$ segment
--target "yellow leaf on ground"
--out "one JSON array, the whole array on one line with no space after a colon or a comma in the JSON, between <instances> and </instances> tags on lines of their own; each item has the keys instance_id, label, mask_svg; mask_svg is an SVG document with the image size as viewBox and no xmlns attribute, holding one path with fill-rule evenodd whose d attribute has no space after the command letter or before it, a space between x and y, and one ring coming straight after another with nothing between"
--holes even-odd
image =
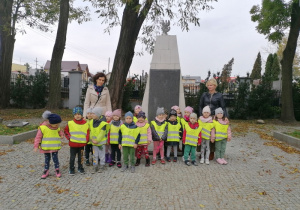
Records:
<instances>
[{"instance_id":1,"label":"yellow leaf on ground","mask_svg":"<svg viewBox=\"0 0 300 210\"><path fill-rule=\"evenodd\" d=\"M198 205L202 208L206 207L204 205L200 204Z\"/></svg>"}]
</instances>

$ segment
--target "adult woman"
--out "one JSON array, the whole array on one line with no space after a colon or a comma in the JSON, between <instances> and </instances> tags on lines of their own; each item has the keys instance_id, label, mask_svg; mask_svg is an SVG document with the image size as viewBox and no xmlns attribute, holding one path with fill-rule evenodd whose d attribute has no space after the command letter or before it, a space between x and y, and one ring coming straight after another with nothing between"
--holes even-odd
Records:
<instances>
[{"instance_id":1,"label":"adult woman","mask_svg":"<svg viewBox=\"0 0 300 210\"><path fill-rule=\"evenodd\" d=\"M207 89L208 87L208 92L203 93L200 99L199 108L199 116L202 116L202 111L205 106L209 106L211 111L211 115L214 116L215 114L215 110L220 107L223 109L225 119L228 120L228 116L225 103L223 97L222 93L220 93L216 92L217 82L213 77L212 79L208 80L206 84ZM212 144L210 141L210 155L209 159L212 160L214 157L215 146L213 142Z\"/></svg>"},{"instance_id":2,"label":"adult woman","mask_svg":"<svg viewBox=\"0 0 300 210\"><path fill-rule=\"evenodd\" d=\"M88 108L101 107L103 110L102 114L103 114L107 111L111 111L112 110L111 105L111 103L109 91L107 87L104 87L104 85L107 81L106 75L103 73L98 73L93 77L93 81L94 85L90 85L87 89L84 105L84 111L83 116L86 117L86 112Z\"/></svg>"}]
</instances>

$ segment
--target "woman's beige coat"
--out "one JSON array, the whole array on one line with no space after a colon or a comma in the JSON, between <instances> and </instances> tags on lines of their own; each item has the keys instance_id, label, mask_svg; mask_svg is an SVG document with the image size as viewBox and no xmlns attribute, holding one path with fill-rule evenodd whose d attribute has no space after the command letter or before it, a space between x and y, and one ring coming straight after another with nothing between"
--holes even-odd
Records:
<instances>
[{"instance_id":1,"label":"woman's beige coat","mask_svg":"<svg viewBox=\"0 0 300 210\"><path fill-rule=\"evenodd\" d=\"M84 111L83 116L85 117L87 113L86 112L86 111L88 108L101 107L103 110L102 114L104 115L106 111L112 111L111 104L110 96L109 91L107 87L104 87L99 100L98 100L98 96L97 92L95 90L93 85L90 85L87 90L84 105ZM96 102L97 102L97 104L95 104Z\"/></svg>"}]
</instances>

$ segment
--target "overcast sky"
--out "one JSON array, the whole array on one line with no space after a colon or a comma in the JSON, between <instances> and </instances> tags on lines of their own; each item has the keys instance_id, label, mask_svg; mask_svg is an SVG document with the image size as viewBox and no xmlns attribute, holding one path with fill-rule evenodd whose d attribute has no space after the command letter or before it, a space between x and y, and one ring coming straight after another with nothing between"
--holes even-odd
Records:
<instances>
[{"instance_id":1,"label":"overcast sky","mask_svg":"<svg viewBox=\"0 0 300 210\"><path fill-rule=\"evenodd\" d=\"M234 56L235 61L233 67L232 76L240 75L245 76L247 72L251 72L255 60L258 52L261 52L263 60L266 60L267 54L264 50L270 45L263 35L257 33L255 29L256 23L251 22L251 18L249 12L252 6L256 4L261 4L261 0L221 0L213 4L214 9L208 12L202 11L201 14L200 27L191 26L190 32L182 32L180 28L171 25L170 35L177 35L182 75L188 75L206 77L208 69L214 72L221 71L223 66ZM110 35L103 32L104 27L96 15L92 15L93 20L80 25L75 22L71 23L68 28L67 43L63 59L67 61L78 61L83 64L88 64L89 68L92 73L108 68L108 61L110 57L110 70L112 66L118 40L119 32L119 28L115 28ZM25 28L27 32L25 35L17 34L14 55L13 63L23 64L28 62L34 69L36 65L35 60L37 57L38 63L38 67L43 66L47 60L50 60L55 39L56 31L45 33L38 30L29 28L21 23L21 27ZM152 56L146 53L141 57L135 56L130 70L131 74L141 74L142 70L149 71ZM141 45L137 43L136 51L141 50Z\"/></svg>"}]
</instances>

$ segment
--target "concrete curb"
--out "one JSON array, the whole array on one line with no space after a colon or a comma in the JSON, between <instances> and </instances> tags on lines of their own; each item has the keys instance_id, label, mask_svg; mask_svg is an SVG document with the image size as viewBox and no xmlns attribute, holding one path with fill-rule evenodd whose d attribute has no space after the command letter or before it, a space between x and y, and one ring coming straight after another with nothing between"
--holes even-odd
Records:
<instances>
[{"instance_id":1,"label":"concrete curb","mask_svg":"<svg viewBox=\"0 0 300 210\"><path fill-rule=\"evenodd\" d=\"M19 143L21 142L35 137L37 132L37 129L31 131L29 131L22 133L10 136L4 135L0 135L0 145L3 144L9 144L11 145L15 143Z\"/></svg>"},{"instance_id":2,"label":"concrete curb","mask_svg":"<svg viewBox=\"0 0 300 210\"><path fill-rule=\"evenodd\" d=\"M283 133L277 132L273 132L273 134L274 138L275 138L281 141L286 142L286 143L295 147L300 148L300 139L293 137Z\"/></svg>"}]
</instances>

